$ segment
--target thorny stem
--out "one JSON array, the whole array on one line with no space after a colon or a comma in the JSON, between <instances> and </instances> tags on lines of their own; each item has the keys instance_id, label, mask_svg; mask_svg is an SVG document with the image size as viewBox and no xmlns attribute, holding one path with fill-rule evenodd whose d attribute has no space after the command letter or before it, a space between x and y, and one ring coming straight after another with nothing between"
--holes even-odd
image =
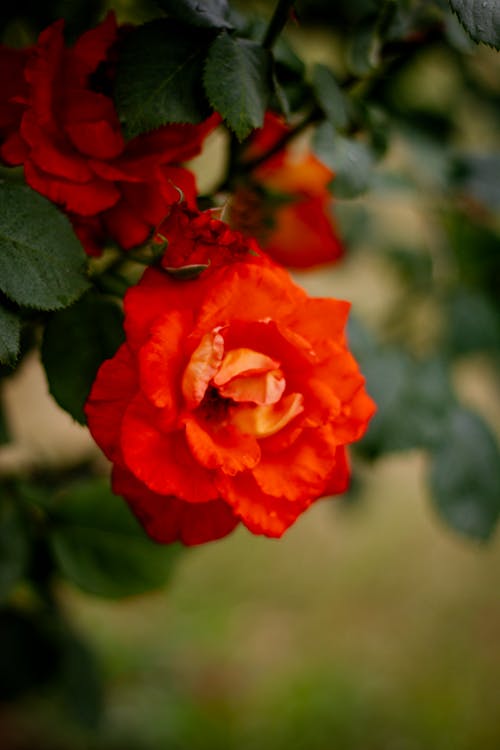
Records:
<instances>
[{"instance_id":1,"label":"thorny stem","mask_svg":"<svg viewBox=\"0 0 500 750\"><path fill-rule=\"evenodd\" d=\"M270 50L273 46L289 18L290 11L293 5L295 0L278 0L275 10L271 19L262 43L263 48Z\"/></svg>"},{"instance_id":2,"label":"thorny stem","mask_svg":"<svg viewBox=\"0 0 500 750\"><path fill-rule=\"evenodd\" d=\"M396 65L408 62L417 53L424 43L439 42L443 34L442 24L437 23L424 30L413 34L404 39L385 42L380 52L380 62L376 70L367 76L347 76L340 85L348 93L356 91L356 98L368 98ZM310 125L323 119L325 114L318 106L314 106L302 121L285 134L267 151L254 159L243 162L240 161L241 147L233 137L227 178L219 188L220 191L230 190L235 179L246 175L281 151L293 139ZM287 19L287 14L293 2L280 0L267 30L263 45L272 45ZM393 8L393 0L387 0L381 23L382 28L389 22ZM347 132L351 136L362 128L362 123L353 122Z\"/></svg>"},{"instance_id":3,"label":"thorny stem","mask_svg":"<svg viewBox=\"0 0 500 750\"><path fill-rule=\"evenodd\" d=\"M268 151L252 160L247 161L240 166L239 174L246 173L253 171L257 167L281 151L288 143L312 124L322 119L323 113L319 108L315 107L304 119L293 128L282 136Z\"/></svg>"}]
</instances>

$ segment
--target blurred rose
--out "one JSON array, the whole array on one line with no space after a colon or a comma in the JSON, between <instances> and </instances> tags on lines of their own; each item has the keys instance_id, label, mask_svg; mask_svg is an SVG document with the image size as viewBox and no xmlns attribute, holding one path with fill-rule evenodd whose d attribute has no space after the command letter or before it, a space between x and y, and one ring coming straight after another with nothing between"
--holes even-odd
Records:
<instances>
[{"instance_id":1,"label":"blurred rose","mask_svg":"<svg viewBox=\"0 0 500 750\"><path fill-rule=\"evenodd\" d=\"M306 268L337 260L343 253L342 243L337 233L331 210L332 200L328 187L334 177L333 173L309 151L297 154L285 146L253 169L248 181L237 186L231 208L231 220L234 227L257 238L262 247L278 262L293 268ZM289 129L280 117L267 112L263 129L255 132L245 153L246 161L258 159L277 145Z\"/></svg>"}]
</instances>

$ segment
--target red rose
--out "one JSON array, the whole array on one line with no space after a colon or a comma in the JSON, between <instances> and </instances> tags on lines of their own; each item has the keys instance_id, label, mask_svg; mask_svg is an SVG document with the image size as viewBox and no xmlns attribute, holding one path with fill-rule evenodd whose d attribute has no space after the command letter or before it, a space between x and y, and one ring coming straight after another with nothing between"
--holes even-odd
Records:
<instances>
[{"instance_id":1,"label":"red rose","mask_svg":"<svg viewBox=\"0 0 500 750\"><path fill-rule=\"evenodd\" d=\"M0 79L1 83L0 96L0 139L5 139L18 129L24 109L24 100L27 93L27 87L24 77L24 67L32 49L19 50L0 45Z\"/></svg>"},{"instance_id":2,"label":"red rose","mask_svg":"<svg viewBox=\"0 0 500 750\"><path fill-rule=\"evenodd\" d=\"M375 406L364 390L364 380L347 347L344 332L349 303L325 299L312 299L291 281L288 273L265 257L247 253L246 259L217 266L218 251L225 257L225 247L213 245L213 265L194 280L178 281L162 269L148 269L139 284L125 296L126 343L100 368L85 408L91 433L113 464L113 490L123 495L152 538L162 543L179 539L189 546L225 536L240 521L255 534L279 537L315 499L345 491L349 477L345 446L362 436Z\"/></svg>"},{"instance_id":3,"label":"red rose","mask_svg":"<svg viewBox=\"0 0 500 750\"><path fill-rule=\"evenodd\" d=\"M114 16L111 12L100 25L82 35L71 49L64 46L63 21L56 22L41 34L37 44L27 56L22 84L24 101L18 130L7 130L7 137L0 150L0 156L9 165L24 165L26 182L33 188L66 210L89 254L97 254L108 236L126 249L142 243L168 212L169 207L179 201L179 189L191 206L195 207L196 189L193 175L179 164L197 154L204 138L217 122L214 117L200 125L168 125L125 142L112 98L102 91L107 86L97 81L107 64L111 76L119 32Z\"/></svg>"},{"instance_id":4,"label":"red rose","mask_svg":"<svg viewBox=\"0 0 500 750\"><path fill-rule=\"evenodd\" d=\"M252 170L250 183L239 186L235 192L231 210L231 220L234 227L258 238L262 247L278 262L290 267L305 268L334 261L344 253L342 243L336 231L331 210L332 200L328 188L335 175L310 152L295 153L289 148L284 148ZM245 155L247 159L258 158L274 147L289 130L283 121L275 115L267 113L263 128L253 136Z\"/></svg>"},{"instance_id":5,"label":"red rose","mask_svg":"<svg viewBox=\"0 0 500 750\"><path fill-rule=\"evenodd\" d=\"M254 239L244 237L240 232L232 230L227 224L217 218L221 209L211 209L201 213L187 208L183 203L172 208L169 215L159 227L154 240L158 243L168 243L160 264L167 269L181 268L190 265L208 265L212 268L246 258L250 252L258 255L258 246Z\"/></svg>"}]
</instances>

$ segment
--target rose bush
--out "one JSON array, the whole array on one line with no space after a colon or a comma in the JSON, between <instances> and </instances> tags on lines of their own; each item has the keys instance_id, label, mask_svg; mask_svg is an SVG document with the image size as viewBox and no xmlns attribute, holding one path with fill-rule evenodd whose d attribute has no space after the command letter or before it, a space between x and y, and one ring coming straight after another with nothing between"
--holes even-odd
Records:
<instances>
[{"instance_id":1,"label":"rose bush","mask_svg":"<svg viewBox=\"0 0 500 750\"><path fill-rule=\"evenodd\" d=\"M279 537L317 498L346 491L349 477L346 445L362 437L375 406L364 390L364 379L347 347L344 331L349 303L328 299L312 299L292 282L286 271L247 244L243 254L244 239L208 214L195 217L188 212L189 232L171 238L163 261L163 266L182 265L198 242L205 249L198 259L211 265L195 279L180 281L161 268L150 268L125 297L125 341L114 357L101 366L86 405L87 422L95 439L113 464L113 492L124 496L151 537L162 543L179 539L189 546L224 536L240 521L253 533ZM229 257L227 246L241 250Z\"/></svg>"},{"instance_id":2,"label":"rose bush","mask_svg":"<svg viewBox=\"0 0 500 750\"><path fill-rule=\"evenodd\" d=\"M332 214L332 198L328 188L335 174L308 150L295 151L285 146L251 171L250 180L238 186L231 204L231 221L234 227L257 238L260 244L275 261L292 268L306 268L334 261L341 257L344 251L342 242L337 232ZM264 127L253 135L243 157L249 162L272 150L290 130L281 117L268 112L265 118Z\"/></svg>"},{"instance_id":3,"label":"rose bush","mask_svg":"<svg viewBox=\"0 0 500 750\"><path fill-rule=\"evenodd\" d=\"M196 187L193 174L179 164L199 153L204 138L218 120L215 116L200 125L168 125L125 141L111 94L114 78L115 59L121 35L128 30L117 26L114 14L110 13L99 26L83 34L72 48L65 48L63 33L64 21L58 21L42 32L36 45L28 51L17 52L0 46L0 69L14 72L0 103L0 132L4 139L0 149L0 156L7 165L24 165L25 179L31 187L63 208L68 213L88 255L98 255L109 238L126 250L143 243L166 215L170 206L179 200L179 189L190 206L196 206Z\"/></svg>"}]
</instances>

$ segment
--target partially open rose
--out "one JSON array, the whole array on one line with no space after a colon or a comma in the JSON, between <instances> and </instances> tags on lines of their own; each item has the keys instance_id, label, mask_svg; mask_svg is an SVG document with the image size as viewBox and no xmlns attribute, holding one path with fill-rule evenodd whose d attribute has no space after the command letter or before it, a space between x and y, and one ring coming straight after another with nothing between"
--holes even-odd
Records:
<instances>
[{"instance_id":1,"label":"partially open rose","mask_svg":"<svg viewBox=\"0 0 500 750\"><path fill-rule=\"evenodd\" d=\"M347 347L344 332L349 304L331 299L312 299L292 282L287 272L264 257L251 254L219 266L216 261L195 280L179 281L161 269L148 269L139 284L128 291L125 300L126 343L100 368L85 409L93 437L113 463L113 491L124 496L152 538L164 543L179 539L188 544L196 544L224 536L240 521L254 533L278 537L319 497L344 492L350 479L345 447L363 435L375 406L364 390L364 380ZM227 251L214 243L213 254ZM221 222L217 232L229 232Z\"/></svg>"},{"instance_id":2,"label":"partially open rose","mask_svg":"<svg viewBox=\"0 0 500 750\"><path fill-rule=\"evenodd\" d=\"M192 206L196 206L196 188L194 176L180 164L197 154L206 135L218 122L216 115L200 125L168 125L125 142L111 93L113 87L115 48L119 43L121 30L111 12L99 26L83 34L72 48L65 47L62 21L58 21L42 32L35 46L22 53L0 46L0 70L14 73L0 102L0 135L5 139L0 148L0 158L9 165L24 165L26 183L60 206L68 213L87 252L92 255L99 254L104 243L110 239L127 249L145 242L151 232L167 214L170 206L178 202L180 191Z\"/></svg>"},{"instance_id":3,"label":"partially open rose","mask_svg":"<svg viewBox=\"0 0 500 750\"><path fill-rule=\"evenodd\" d=\"M332 212L332 198L328 188L334 177L333 172L327 167L308 149L295 150L286 145L252 170L250 178L237 187L231 205L231 222L234 227L258 239L261 245L272 258L286 266L294 268L307 268L335 261L342 256L344 249L336 228ZM254 133L244 154L244 158L250 161L261 157L275 147L290 130L281 118L267 112L263 128Z\"/></svg>"}]
</instances>

